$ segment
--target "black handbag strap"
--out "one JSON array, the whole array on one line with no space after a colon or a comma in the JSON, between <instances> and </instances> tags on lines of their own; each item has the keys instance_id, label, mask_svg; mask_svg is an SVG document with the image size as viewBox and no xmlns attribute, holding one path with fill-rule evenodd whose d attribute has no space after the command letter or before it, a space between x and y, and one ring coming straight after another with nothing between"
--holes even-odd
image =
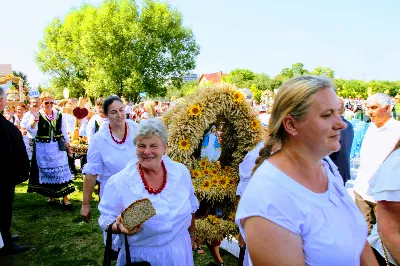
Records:
<instances>
[{"instance_id":1,"label":"black handbag strap","mask_svg":"<svg viewBox=\"0 0 400 266\"><path fill-rule=\"evenodd\" d=\"M106 229L107 235L106 240L106 244L103 261L103 266L111 266L111 262L112 238L112 226L115 222L114 220Z\"/></svg>"},{"instance_id":2,"label":"black handbag strap","mask_svg":"<svg viewBox=\"0 0 400 266\"><path fill-rule=\"evenodd\" d=\"M103 262L103 266L111 266L111 262L112 242L112 226L115 222L115 221L107 227L106 232L107 232L106 245ZM131 261L130 250L127 236L128 235L124 234L126 259L126 264L124 265L136 265L151 266L150 262L145 261L141 262L136 262L132 263Z\"/></svg>"},{"instance_id":3,"label":"black handbag strap","mask_svg":"<svg viewBox=\"0 0 400 266\"><path fill-rule=\"evenodd\" d=\"M125 242L126 261L126 266L131 266L135 265L140 266L151 266L151 264L150 263L146 261L138 262L131 262L130 250L127 236L128 235L124 234Z\"/></svg>"},{"instance_id":4,"label":"black handbag strap","mask_svg":"<svg viewBox=\"0 0 400 266\"><path fill-rule=\"evenodd\" d=\"M131 261L130 250L128 241L127 236L128 235L124 234L125 241L125 245L126 261L127 263L125 264L130 265L133 263Z\"/></svg>"}]
</instances>

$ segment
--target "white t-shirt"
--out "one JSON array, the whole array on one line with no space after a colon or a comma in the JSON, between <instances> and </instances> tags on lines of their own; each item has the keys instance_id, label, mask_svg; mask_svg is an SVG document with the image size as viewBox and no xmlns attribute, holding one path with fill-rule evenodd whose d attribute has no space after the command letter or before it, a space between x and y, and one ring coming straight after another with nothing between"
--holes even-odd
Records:
<instances>
[{"instance_id":1,"label":"white t-shirt","mask_svg":"<svg viewBox=\"0 0 400 266\"><path fill-rule=\"evenodd\" d=\"M367 234L367 226L363 216L343 186L343 181L334 163L327 157L329 163L334 173L333 175L327 162L322 161L329 180L328 190L321 194L314 193L298 183L266 160L255 172L241 198L236 215L236 221L245 240L246 238L240 221L249 217L260 216L296 234L300 235L302 239L304 256L306 265L341 266L360 265L360 257L366 242ZM250 259L248 265L252 265Z\"/></svg>"},{"instance_id":2,"label":"white t-shirt","mask_svg":"<svg viewBox=\"0 0 400 266\"><path fill-rule=\"evenodd\" d=\"M369 183L370 185L369 189L367 193L371 196L377 201L385 201L400 202L400 149L397 149L385 160L378 170L371 179ZM368 239L371 246L380 253L382 257L385 257L382 247L380 238L378 232L377 228L379 221L379 219L377 224L375 224ZM387 251L389 261L393 264L396 265L393 259Z\"/></svg>"},{"instance_id":3,"label":"white t-shirt","mask_svg":"<svg viewBox=\"0 0 400 266\"><path fill-rule=\"evenodd\" d=\"M373 175L394 147L400 137L400 123L393 118L390 118L382 127L378 128L372 122L365 135L360 152L360 165L353 189L365 200L374 202L373 198L367 194L369 187L369 181Z\"/></svg>"}]
</instances>

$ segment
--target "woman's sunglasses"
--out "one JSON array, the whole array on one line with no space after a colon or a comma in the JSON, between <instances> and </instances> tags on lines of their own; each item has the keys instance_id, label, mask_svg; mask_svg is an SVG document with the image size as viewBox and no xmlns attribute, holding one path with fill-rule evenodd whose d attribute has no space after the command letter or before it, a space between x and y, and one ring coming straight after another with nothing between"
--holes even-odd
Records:
<instances>
[{"instance_id":1,"label":"woman's sunglasses","mask_svg":"<svg viewBox=\"0 0 400 266\"><path fill-rule=\"evenodd\" d=\"M47 105L51 104L52 106L54 103L55 102L51 102L45 101L44 104Z\"/></svg>"}]
</instances>

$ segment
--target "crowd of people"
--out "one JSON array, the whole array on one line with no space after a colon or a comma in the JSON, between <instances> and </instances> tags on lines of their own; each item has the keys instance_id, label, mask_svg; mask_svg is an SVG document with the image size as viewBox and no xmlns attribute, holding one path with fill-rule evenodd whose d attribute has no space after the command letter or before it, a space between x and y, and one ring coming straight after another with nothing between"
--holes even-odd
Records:
<instances>
[{"instance_id":1,"label":"crowd of people","mask_svg":"<svg viewBox=\"0 0 400 266\"><path fill-rule=\"evenodd\" d=\"M265 139L245 156L239 167L240 182L237 188L237 195L240 199L235 220L240 230L239 243L241 250L239 265L400 265L400 141L399 102L380 92L365 99L338 99L331 79L314 76L300 76L285 82L274 97L267 95L259 103L246 97L266 129ZM91 222L90 204L95 186L99 185L99 223L104 233L104 242L107 242L107 231L112 234L111 246L118 265L126 265L130 262L154 265L193 265L193 251L196 247L195 214L199 207L188 168L165 155L168 144L167 128L160 118L175 103L143 102L135 106L116 96L97 99L92 117L77 120L70 114L63 112L63 108L76 108L77 99L69 99L64 106L56 106L52 95L45 92L38 98L31 99L29 109L20 103L13 118L0 115L2 151L0 161L3 169L17 166L17 171L6 170L8 177L0 192L1 234L5 245L0 251L1 256L25 251L28 247L16 245L10 231L15 185L29 179L28 192L35 192L47 197L50 204L61 197L67 210L72 206L67 196L73 192L74 156L69 145L72 133L79 127L79 135L87 137L89 145L87 155L82 158L84 181L81 214L85 222ZM355 182L353 197L344 184L350 179L349 169L350 151L353 140L352 119L362 120L370 123L360 151L360 165ZM157 215L136 228L126 229L121 220L121 212L133 202L145 198L151 199ZM4 90L0 87L0 112L5 108ZM216 250L213 254L216 266L225 264Z\"/></svg>"},{"instance_id":2,"label":"crowd of people","mask_svg":"<svg viewBox=\"0 0 400 266\"><path fill-rule=\"evenodd\" d=\"M340 98L343 103L343 111L342 116L347 120L351 120L356 119L367 122L372 122L368 113L367 101L364 98L358 97L354 99L352 98ZM257 114L260 120L264 126L268 126L268 122L271 115L274 99L273 95L269 94L264 94L261 98L260 102L256 100L251 100L250 103L252 107L255 114ZM400 93L394 97L390 97L390 106L394 119L400 120Z\"/></svg>"}]
</instances>

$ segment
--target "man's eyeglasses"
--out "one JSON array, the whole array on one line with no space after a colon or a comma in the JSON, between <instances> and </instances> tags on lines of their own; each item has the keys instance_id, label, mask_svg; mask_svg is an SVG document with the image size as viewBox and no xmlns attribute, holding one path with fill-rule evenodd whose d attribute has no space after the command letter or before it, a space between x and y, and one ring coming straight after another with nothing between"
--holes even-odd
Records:
<instances>
[{"instance_id":1,"label":"man's eyeglasses","mask_svg":"<svg viewBox=\"0 0 400 266\"><path fill-rule=\"evenodd\" d=\"M54 103L55 102L50 102L46 101L43 103L46 105L50 105L48 104L53 105Z\"/></svg>"}]
</instances>

